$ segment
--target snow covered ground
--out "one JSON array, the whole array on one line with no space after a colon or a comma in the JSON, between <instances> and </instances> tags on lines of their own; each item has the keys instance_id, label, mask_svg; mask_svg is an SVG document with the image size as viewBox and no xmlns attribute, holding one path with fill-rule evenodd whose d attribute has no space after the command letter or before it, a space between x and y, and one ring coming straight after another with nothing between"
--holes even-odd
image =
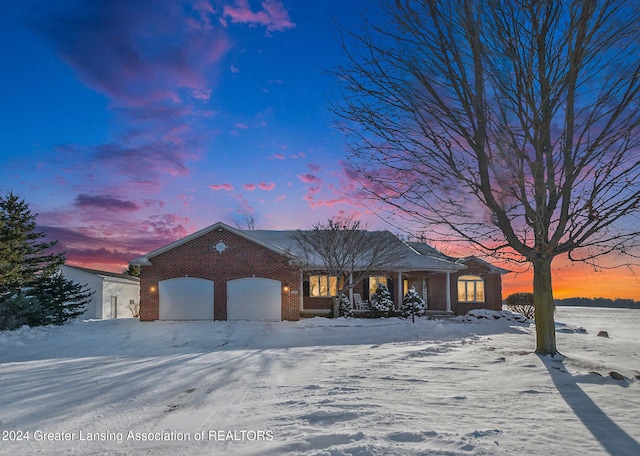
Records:
<instances>
[{"instance_id":1,"label":"snow covered ground","mask_svg":"<svg viewBox=\"0 0 640 456\"><path fill-rule=\"evenodd\" d=\"M21 455L31 454L256 455L640 455L640 311L621 309L561 308L557 310L558 345L566 359L540 358L534 354L534 327L513 321L486 319L419 320L414 324L405 320L311 319L298 322L140 322L133 320L75 322L64 326L0 332L0 454ZM609 338L596 336L599 330L608 330ZM610 372L620 373L625 379L612 379Z\"/></svg>"}]
</instances>

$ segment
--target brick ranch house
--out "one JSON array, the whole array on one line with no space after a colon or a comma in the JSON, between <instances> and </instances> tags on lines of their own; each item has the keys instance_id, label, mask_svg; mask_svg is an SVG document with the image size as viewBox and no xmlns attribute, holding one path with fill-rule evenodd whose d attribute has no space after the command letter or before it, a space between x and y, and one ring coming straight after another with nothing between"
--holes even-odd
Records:
<instances>
[{"instance_id":1,"label":"brick ranch house","mask_svg":"<svg viewBox=\"0 0 640 456\"><path fill-rule=\"evenodd\" d=\"M140 317L141 321L166 320L298 320L302 317L329 314L337 280L321 273L301 269L292 231L240 230L219 222L131 261L132 265L141 265L140 284ZM501 275L507 271L496 267L476 257L454 258L445 255L424 243L406 242L396 239L401 248L398 257L383 270L377 271L359 283L350 293L352 300L356 293L364 300L370 299L378 283L385 283L391 292L397 309L401 307L402 297L409 287L414 287L427 304L428 312L462 314L476 308L500 310L502 306ZM386 236L396 236L386 231Z\"/></svg>"}]
</instances>

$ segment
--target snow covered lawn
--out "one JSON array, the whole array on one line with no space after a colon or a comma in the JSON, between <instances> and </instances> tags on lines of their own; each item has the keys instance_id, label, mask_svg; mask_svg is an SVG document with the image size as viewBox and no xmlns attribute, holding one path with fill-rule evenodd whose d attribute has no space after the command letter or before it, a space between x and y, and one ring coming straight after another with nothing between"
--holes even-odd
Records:
<instances>
[{"instance_id":1,"label":"snow covered lawn","mask_svg":"<svg viewBox=\"0 0 640 456\"><path fill-rule=\"evenodd\" d=\"M534 328L528 324L498 319L405 321L397 319L375 320L317 318L298 322L163 322L143 323L133 320L75 322L65 326L0 332L0 454L22 454L267 455L630 455L640 453L640 310L560 308L556 316L559 326L558 344L566 359L540 358L534 354ZM599 330L608 330L609 338L595 336ZM620 373L625 379L615 380L609 372Z\"/></svg>"}]
</instances>

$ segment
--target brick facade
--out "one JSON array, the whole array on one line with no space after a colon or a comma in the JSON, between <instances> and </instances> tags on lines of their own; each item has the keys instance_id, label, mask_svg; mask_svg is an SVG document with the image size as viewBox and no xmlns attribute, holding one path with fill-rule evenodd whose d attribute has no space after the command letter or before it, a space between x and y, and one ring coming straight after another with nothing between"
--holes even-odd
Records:
<instances>
[{"instance_id":1,"label":"brick facade","mask_svg":"<svg viewBox=\"0 0 640 456\"><path fill-rule=\"evenodd\" d=\"M289 265L289 257L274 251L227 230L221 228L203 234L162 253L150 258L151 266L141 266L141 292L140 319L144 321L159 320L159 281L182 277L191 277L207 279L214 281L214 320L227 320L227 282L234 279L250 277L268 278L280 281L283 287L282 294L282 320L298 320L300 315L299 270ZM220 241L226 245L225 251L219 252L214 248ZM283 290L286 284L290 290Z\"/></svg>"},{"instance_id":2,"label":"brick facade","mask_svg":"<svg viewBox=\"0 0 640 456\"><path fill-rule=\"evenodd\" d=\"M467 269L454 273L450 273L450 287L449 291L451 298L451 311L457 315L465 315L469 310L476 309L486 309L498 311L502 309L502 285L500 273L490 272L487 267L481 264L471 261L467 263ZM485 302L467 303L458 301L458 278L465 275L476 275L484 278ZM428 276L427 282L428 296L428 309L442 311L446 310L446 273L433 273Z\"/></svg>"},{"instance_id":3,"label":"brick facade","mask_svg":"<svg viewBox=\"0 0 640 456\"><path fill-rule=\"evenodd\" d=\"M487 271L487 267L472 260L466 263L467 269L451 275L452 310L459 315L464 315L470 310L475 309L502 310L502 283L500 274ZM472 303L458 302L457 285L457 279L464 275L476 275L482 277L484 281L485 299L484 303Z\"/></svg>"},{"instance_id":4,"label":"brick facade","mask_svg":"<svg viewBox=\"0 0 640 456\"><path fill-rule=\"evenodd\" d=\"M288 232L255 232L236 230L220 222L205 229L135 260L141 265L140 288L140 320L145 321L158 320L160 316L159 301L159 283L165 280L185 277L205 279L213 281L213 316L215 320L227 320L227 285L230 280L255 277L279 281L281 286L281 319L286 320L299 320L302 310L311 315L329 314L333 301L331 297L309 297L309 276L301 276L300 270L293 264L290 249ZM506 272L474 257L464 258L465 269L460 270L461 263L454 263L455 259L434 260L427 256L427 260L438 263L432 269L402 272L402 280L398 282L398 273L392 270L370 274L387 276L389 289L397 308L401 308L397 292L403 291L405 279L409 286L413 285L421 296L425 291L429 311L447 311L446 272L436 272L450 269L450 286L448 291L451 301L451 309L454 314L462 315L475 308L498 310L502 309L501 272ZM485 301L472 303L458 302L458 278L463 275L476 275L484 278ZM354 293L359 293L364 300L370 300L369 281L365 279L354 287ZM216 245L224 245L224 249L217 249Z\"/></svg>"},{"instance_id":5,"label":"brick facade","mask_svg":"<svg viewBox=\"0 0 640 456\"><path fill-rule=\"evenodd\" d=\"M452 312L457 315L465 315L469 310L482 308L492 310L502 310L502 299L501 274L493 271L485 264L471 260L466 263L467 269L450 273L450 295ZM446 273L416 271L402 272L403 283L406 279L410 286L414 286L422 298L422 281L425 281L427 293L426 299L429 311L446 311ZM459 277L465 275L476 275L484 278L485 296L485 302L472 303L458 302L457 286ZM309 297L308 289L304 289L304 310L317 311L330 311L332 304L332 298ZM372 273L372 275L386 275L388 286L397 309L401 308L402 304L397 302L397 273ZM367 278L354 287L353 293L359 293L366 300L370 300Z\"/></svg>"}]
</instances>

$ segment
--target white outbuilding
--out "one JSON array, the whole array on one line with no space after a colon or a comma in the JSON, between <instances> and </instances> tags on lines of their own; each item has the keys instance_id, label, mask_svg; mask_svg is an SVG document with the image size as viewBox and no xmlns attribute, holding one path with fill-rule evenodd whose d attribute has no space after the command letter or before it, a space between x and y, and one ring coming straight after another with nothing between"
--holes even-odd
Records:
<instances>
[{"instance_id":1,"label":"white outbuilding","mask_svg":"<svg viewBox=\"0 0 640 456\"><path fill-rule=\"evenodd\" d=\"M86 305L86 311L80 318L97 319L132 318L137 317L140 300L140 279L129 275L72 266L64 265L60 269L65 278L86 286L94 292L90 303Z\"/></svg>"}]
</instances>

